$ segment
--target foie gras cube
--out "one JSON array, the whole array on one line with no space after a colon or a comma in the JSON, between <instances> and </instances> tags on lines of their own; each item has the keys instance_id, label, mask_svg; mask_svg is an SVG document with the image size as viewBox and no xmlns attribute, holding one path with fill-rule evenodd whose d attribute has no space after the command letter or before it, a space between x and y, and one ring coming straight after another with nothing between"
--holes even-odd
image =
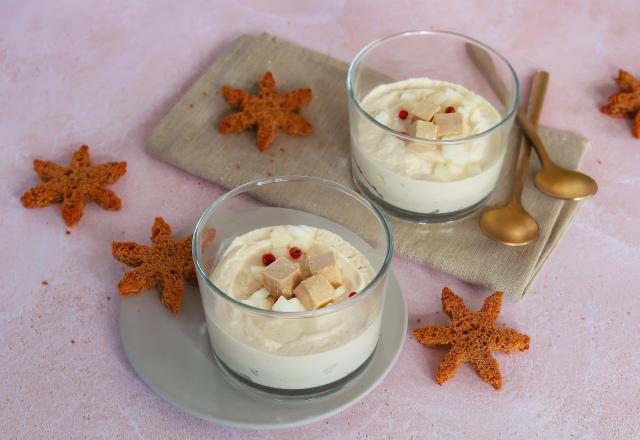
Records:
<instances>
[{"instance_id":1,"label":"foie gras cube","mask_svg":"<svg viewBox=\"0 0 640 440\"><path fill-rule=\"evenodd\" d=\"M298 298L307 310L311 310L319 308L329 303L333 298L335 294L335 290L329 281L322 275L317 274L310 277L301 282L294 290L293 292L296 298Z\"/></svg>"},{"instance_id":2,"label":"foie gras cube","mask_svg":"<svg viewBox=\"0 0 640 440\"><path fill-rule=\"evenodd\" d=\"M460 113L454 112L456 113L439 113L434 116L433 121L438 127L438 135L441 136L455 135L459 135L463 133L463 122L462 117Z\"/></svg>"},{"instance_id":3,"label":"foie gras cube","mask_svg":"<svg viewBox=\"0 0 640 440\"><path fill-rule=\"evenodd\" d=\"M415 117L425 121L431 121L435 114L440 111L441 107L436 102L432 101L427 98L422 98L415 103L412 107L412 112Z\"/></svg>"},{"instance_id":4,"label":"foie gras cube","mask_svg":"<svg viewBox=\"0 0 640 440\"><path fill-rule=\"evenodd\" d=\"M304 254L301 264L303 274L310 275L322 275L336 288L342 285L342 278L336 261L336 257L334 251L330 251L320 254L314 255Z\"/></svg>"},{"instance_id":5,"label":"foie gras cube","mask_svg":"<svg viewBox=\"0 0 640 440\"><path fill-rule=\"evenodd\" d=\"M264 285L270 291L270 296L277 299L281 295L288 299L293 296L293 290L302 280L302 275L299 266L290 262L285 258L279 258L268 266L262 271Z\"/></svg>"},{"instance_id":6,"label":"foie gras cube","mask_svg":"<svg viewBox=\"0 0 640 440\"><path fill-rule=\"evenodd\" d=\"M410 126L408 130L408 134L412 136L421 138L437 140L438 132L438 126L431 122L427 121L419 120L415 120Z\"/></svg>"}]
</instances>

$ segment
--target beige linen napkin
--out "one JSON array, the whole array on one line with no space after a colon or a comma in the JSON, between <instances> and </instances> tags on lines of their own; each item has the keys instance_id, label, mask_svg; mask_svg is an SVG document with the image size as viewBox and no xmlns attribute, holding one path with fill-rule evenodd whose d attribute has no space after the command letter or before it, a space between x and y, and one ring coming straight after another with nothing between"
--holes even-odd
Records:
<instances>
[{"instance_id":1,"label":"beige linen napkin","mask_svg":"<svg viewBox=\"0 0 640 440\"><path fill-rule=\"evenodd\" d=\"M153 131L148 148L149 154L172 164L186 171L230 188L269 175L308 175L322 177L352 187L346 85L347 63L265 34L258 37L243 36L236 40L205 72ZM538 220L542 234L536 242L527 246L514 248L498 244L482 235L478 225L479 213L453 223L441 225L417 225L388 217L396 240L395 253L453 275L467 282L521 298L557 243L575 212L577 204L552 199L535 190L529 178L523 193L523 205ZM315 97L303 113L316 127L316 133L309 137L290 137L280 133L268 152L261 153L257 150L254 130L240 134L222 135L216 130L219 121L232 111L220 94L221 87L226 84L252 91L256 90L256 81L268 70L273 71L279 90L284 91L302 87L311 87ZM588 143L584 138L563 131L541 128L540 132L553 158L561 165L573 169L577 168ZM518 136L512 133L504 168L497 188L488 205L502 204L508 196L516 159ZM295 204L331 218L344 217L345 213L326 200L304 198ZM531 174L540 166L534 159ZM345 223L358 220L339 218ZM264 202L278 203L277 199Z\"/></svg>"}]
</instances>

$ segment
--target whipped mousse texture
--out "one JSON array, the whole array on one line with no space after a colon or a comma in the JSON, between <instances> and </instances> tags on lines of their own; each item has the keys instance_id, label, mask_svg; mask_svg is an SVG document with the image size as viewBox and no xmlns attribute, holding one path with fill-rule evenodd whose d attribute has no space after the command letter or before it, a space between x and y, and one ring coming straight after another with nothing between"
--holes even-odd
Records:
<instances>
[{"instance_id":1,"label":"whipped mousse texture","mask_svg":"<svg viewBox=\"0 0 640 440\"><path fill-rule=\"evenodd\" d=\"M365 111L381 124L398 132L396 136L361 117L352 131L352 155L356 174L372 193L392 205L408 211L424 213L442 213L458 211L479 202L494 190L504 156L504 134L499 129L471 140L466 138L486 132L500 123L503 117L485 98L458 84L426 78L415 78L377 86L364 97L361 104ZM455 115L460 129L453 132L440 121ZM402 134L424 138L423 142L403 137ZM457 139L465 139L456 143L437 143ZM415 128L416 120L420 120L417 133ZM440 122L440 134L435 127Z\"/></svg>"},{"instance_id":2,"label":"whipped mousse texture","mask_svg":"<svg viewBox=\"0 0 640 440\"><path fill-rule=\"evenodd\" d=\"M223 251L209 278L224 293L237 301L255 308L249 310L219 299L205 298L204 304L211 342L218 358L236 373L257 384L280 389L308 389L332 383L354 371L367 360L375 348L379 335L382 310L382 296L372 292L362 299L351 293L364 289L375 275L375 271L365 256L352 245L333 232L302 225L283 225L257 229L236 237ZM302 257L294 258L289 250L294 247L299 248L304 256L332 252L339 271L341 285L334 289L329 284L333 297L324 307L346 301L354 302L334 312L314 316L286 318L287 312L303 312L308 310L296 296L280 295L273 299L273 290L266 288L264 272L269 268L263 261L264 254L270 254L295 267L303 261ZM265 315L265 310L284 312L279 315Z\"/></svg>"}]
</instances>

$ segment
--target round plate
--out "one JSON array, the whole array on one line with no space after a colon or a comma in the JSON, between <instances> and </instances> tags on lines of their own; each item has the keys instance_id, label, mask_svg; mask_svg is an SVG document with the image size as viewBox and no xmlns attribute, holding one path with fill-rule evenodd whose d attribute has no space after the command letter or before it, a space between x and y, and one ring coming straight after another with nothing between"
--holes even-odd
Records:
<instances>
[{"instance_id":1,"label":"round plate","mask_svg":"<svg viewBox=\"0 0 640 440\"><path fill-rule=\"evenodd\" d=\"M369 364L362 373L345 386L324 396L308 399L281 399L260 394L245 386L240 386L229 381L216 362L210 344L199 292L195 287L187 284L180 314L174 317L163 307L154 292L122 299L119 320L122 344L133 367L144 382L163 398L177 407L195 416L226 425L247 428L280 428L297 426L326 418L354 404L367 395L389 372L402 349L407 329L407 307L397 280L390 270L382 320L380 340Z\"/></svg>"}]
</instances>

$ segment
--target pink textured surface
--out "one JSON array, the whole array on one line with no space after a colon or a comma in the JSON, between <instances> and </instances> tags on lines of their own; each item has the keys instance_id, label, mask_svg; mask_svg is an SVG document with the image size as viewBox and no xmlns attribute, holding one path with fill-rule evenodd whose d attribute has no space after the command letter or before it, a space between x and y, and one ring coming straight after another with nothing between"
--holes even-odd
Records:
<instances>
[{"instance_id":1,"label":"pink textured surface","mask_svg":"<svg viewBox=\"0 0 640 440\"><path fill-rule=\"evenodd\" d=\"M639 317L640 215L640 141L631 138L629 122L601 116L597 108L613 90L611 78L621 66L640 75L637 42L640 2L614 1L433 2L377 1L364 4L337 0L273 2L242 0L230 2L144 2L8 2L0 15L0 176L1 225L0 372L0 429L3 438L343 438L630 438L637 436L640 408L640 346L637 342ZM401 30L427 27L465 32L499 49L517 65L542 66L553 74L541 123L582 133L593 142L581 167L596 178L601 188L597 198L586 202L527 297L518 304L507 297L499 321L528 333L533 338L530 352L499 357L504 378L503 391L495 392L465 366L442 388L431 380L443 351L424 349L409 337L397 364L384 383L359 404L330 419L301 428L263 433L224 428L189 416L155 396L136 376L123 353L117 330L118 299L114 288L123 268L110 257L111 240L147 240L153 216L162 215L178 229L193 222L222 189L150 158L143 151L149 132L191 82L238 34L268 31L346 60L371 39ZM89 205L80 224L67 236L57 207L29 211L20 206L19 195L37 181L31 167L34 157L64 162L81 142L90 144L95 161L128 160L128 174L112 187L123 199L124 211L110 213ZM440 311L439 291L446 284L463 294L469 304L477 307L486 293L416 264L395 258L393 268L400 279L410 307L410 325L447 322Z\"/></svg>"}]
</instances>

